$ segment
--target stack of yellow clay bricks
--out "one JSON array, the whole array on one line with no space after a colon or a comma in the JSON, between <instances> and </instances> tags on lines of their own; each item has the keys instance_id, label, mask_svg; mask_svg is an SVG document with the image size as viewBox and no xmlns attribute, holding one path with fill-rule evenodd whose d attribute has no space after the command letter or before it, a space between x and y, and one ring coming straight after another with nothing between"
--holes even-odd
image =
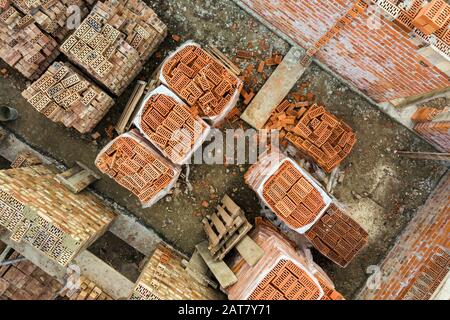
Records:
<instances>
[{"instance_id":1,"label":"stack of yellow clay bricks","mask_svg":"<svg viewBox=\"0 0 450 320\"><path fill-rule=\"evenodd\" d=\"M9 65L15 68L26 77L32 80L37 79L53 61L59 53L56 41L50 36L42 32L35 24L33 18L29 15L24 15L19 12L12 6L8 6L5 10L0 9L0 57Z\"/></svg>"},{"instance_id":2,"label":"stack of yellow clay bricks","mask_svg":"<svg viewBox=\"0 0 450 320\"><path fill-rule=\"evenodd\" d=\"M96 283L85 277L81 276L79 280L80 288L76 290L71 291L67 290L61 294L62 299L75 300L114 300L110 296L105 293L100 287L98 287Z\"/></svg>"},{"instance_id":3,"label":"stack of yellow clay bricks","mask_svg":"<svg viewBox=\"0 0 450 320\"><path fill-rule=\"evenodd\" d=\"M333 284L328 281L326 275L321 273L318 268L311 268L310 263L314 264L314 262L307 262L304 256L298 254L292 244L279 233L271 224L259 218L256 221L256 226L249 236L265 251L265 255L256 265L252 267L241 258L233 262L232 270L235 272L238 282L227 289L229 300L239 300L243 299L256 300L340 300L344 299L334 288Z\"/></svg>"},{"instance_id":4,"label":"stack of yellow clay bricks","mask_svg":"<svg viewBox=\"0 0 450 320\"><path fill-rule=\"evenodd\" d=\"M88 12L87 6L83 0L12 0L11 4L23 14L32 16L37 25L44 31L59 40L63 40L70 31L70 21L68 27L68 19L71 15L80 14L80 18L84 18ZM77 11L71 12L69 9L70 6L76 6Z\"/></svg>"},{"instance_id":5,"label":"stack of yellow clay bricks","mask_svg":"<svg viewBox=\"0 0 450 320\"><path fill-rule=\"evenodd\" d=\"M57 172L49 166L34 166L32 167L22 168L0 171L0 225L6 228L11 234L10 239L16 242L25 242L36 248L42 253L62 266L66 266L72 259L76 255L103 234L116 216L94 196L90 194L73 194L54 179Z\"/></svg>"},{"instance_id":6,"label":"stack of yellow clay bricks","mask_svg":"<svg viewBox=\"0 0 450 320\"><path fill-rule=\"evenodd\" d=\"M9 300L50 300L54 298L62 288L62 285L56 280L28 260L24 260L12 265L0 266L0 300L4 299ZM14 251L11 255L7 256L8 261L9 260L19 259L20 255L19 253Z\"/></svg>"},{"instance_id":7,"label":"stack of yellow clay bricks","mask_svg":"<svg viewBox=\"0 0 450 320\"><path fill-rule=\"evenodd\" d=\"M157 151L151 148L137 132L132 131L118 137L102 150L95 161L96 166L104 173L137 196L143 204L151 204L178 178L179 170L174 165L157 153Z\"/></svg>"},{"instance_id":8,"label":"stack of yellow clay bricks","mask_svg":"<svg viewBox=\"0 0 450 320\"><path fill-rule=\"evenodd\" d=\"M26 167L41 164L42 162L41 160L29 152L23 152L19 154L18 155L15 160L10 164L11 168L15 168Z\"/></svg>"},{"instance_id":9,"label":"stack of yellow clay bricks","mask_svg":"<svg viewBox=\"0 0 450 320\"><path fill-rule=\"evenodd\" d=\"M79 71L69 64L65 64L61 62L57 62L48 68L44 75L25 90L22 94L25 99L38 111L53 121L62 123L67 127L72 127L81 133L86 133L92 130L100 121L114 103L113 99L92 82L84 78Z\"/></svg>"},{"instance_id":10,"label":"stack of yellow clay bricks","mask_svg":"<svg viewBox=\"0 0 450 320\"><path fill-rule=\"evenodd\" d=\"M143 63L155 50L165 37L167 32L166 27L152 10L142 0L112 1L99 1L89 15L70 37L61 45L60 50L73 62L77 64L116 95L120 95L141 70Z\"/></svg>"},{"instance_id":11,"label":"stack of yellow clay bricks","mask_svg":"<svg viewBox=\"0 0 450 320\"><path fill-rule=\"evenodd\" d=\"M211 288L202 285L189 275L182 265L182 257L178 255L175 251L163 245L159 245L146 265L143 270L130 297L130 300L216 300L220 297L218 293Z\"/></svg>"}]
</instances>

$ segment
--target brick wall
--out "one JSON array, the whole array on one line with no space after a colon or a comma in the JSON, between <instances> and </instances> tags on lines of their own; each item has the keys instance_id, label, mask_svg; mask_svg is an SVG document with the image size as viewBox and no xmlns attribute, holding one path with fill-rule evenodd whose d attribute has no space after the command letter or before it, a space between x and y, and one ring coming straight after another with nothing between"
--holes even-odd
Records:
<instances>
[{"instance_id":1,"label":"brick wall","mask_svg":"<svg viewBox=\"0 0 450 320\"><path fill-rule=\"evenodd\" d=\"M382 18L380 30L370 30L367 25L367 14L363 14L342 30L341 34L335 37L317 53L316 57L330 68L377 102L383 102L405 97L420 95L435 90L443 89L450 86L450 81L441 71L433 66L423 66L420 61L425 59L416 52L418 48L409 40L408 34L392 22ZM302 47L307 48L320 38L338 19L344 15L351 6L354 1L346 0L311 0L278 1L268 0L242 0L243 3Z\"/></svg>"},{"instance_id":2,"label":"brick wall","mask_svg":"<svg viewBox=\"0 0 450 320\"><path fill-rule=\"evenodd\" d=\"M394 247L389 253L381 265L382 279L378 290L363 289L358 298L362 299L391 300L430 299L450 270L450 257L449 253L450 245L448 234L450 226L449 215L450 193L450 172L448 172L441 181L433 193L407 227Z\"/></svg>"}]
</instances>

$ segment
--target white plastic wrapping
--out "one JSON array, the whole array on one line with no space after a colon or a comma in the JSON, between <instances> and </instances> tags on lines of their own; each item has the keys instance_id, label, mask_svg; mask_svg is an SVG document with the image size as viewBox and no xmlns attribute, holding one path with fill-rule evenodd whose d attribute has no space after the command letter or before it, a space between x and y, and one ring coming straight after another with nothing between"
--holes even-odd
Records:
<instances>
[{"instance_id":1,"label":"white plastic wrapping","mask_svg":"<svg viewBox=\"0 0 450 320\"><path fill-rule=\"evenodd\" d=\"M221 113L215 116L204 116L203 119L207 120L212 126L216 126L220 124L226 117L236 105L238 101L240 96L240 92L243 85L242 81L236 76L238 83L236 91L234 93L232 98L222 111ZM170 89L168 82L165 78L162 71L166 62L170 60L176 53L180 51L184 48L188 46L196 46L200 48L202 47L190 39L183 44L175 51L168 56L164 61L162 65L159 80ZM215 60L223 66L217 59ZM211 56L212 60L214 58Z\"/></svg>"},{"instance_id":2,"label":"white plastic wrapping","mask_svg":"<svg viewBox=\"0 0 450 320\"><path fill-rule=\"evenodd\" d=\"M297 233L304 234L318 221L328 208L332 201L332 200L328 195L310 174L296 163L296 162L282 153L278 150L272 150L261 156L259 161L249 170L245 176L246 181L257 194L260 199L266 204L268 208L274 212L276 212L272 206L264 199L263 192L264 186L269 178L271 178L280 168L288 160L302 175L320 194L325 204L324 208L319 213L311 223L300 228L294 229Z\"/></svg>"},{"instance_id":3,"label":"white plastic wrapping","mask_svg":"<svg viewBox=\"0 0 450 320\"><path fill-rule=\"evenodd\" d=\"M153 205L168 194L175 184L181 172L181 168L168 160L162 156L136 131L131 131L121 135L106 145L100 152L97 156L95 160L95 164L100 170L106 174L109 174L100 168L99 164L104 153L111 147L121 139L126 138L130 138L134 140L138 143L143 147L156 159L157 159L167 166L172 172L173 176L170 182L166 187L162 189L156 194L147 202L141 202L143 208L147 208ZM115 178L110 176L113 180Z\"/></svg>"},{"instance_id":4,"label":"white plastic wrapping","mask_svg":"<svg viewBox=\"0 0 450 320\"><path fill-rule=\"evenodd\" d=\"M142 128L141 123L144 109L148 101L152 96L162 94L170 97L174 99L177 103L181 104L190 109L177 95L166 87L162 85L157 88L145 96L133 121L133 123L139 130L142 135L158 150L165 156L170 159L169 155L157 145L153 143L151 139L145 132ZM177 161L172 161L178 165L182 165L188 163L190 159L194 153L205 141L209 134L211 130L210 126L204 121L199 117L193 117L198 121L201 126L205 128L202 133L197 139L189 152L181 159Z\"/></svg>"}]
</instances>

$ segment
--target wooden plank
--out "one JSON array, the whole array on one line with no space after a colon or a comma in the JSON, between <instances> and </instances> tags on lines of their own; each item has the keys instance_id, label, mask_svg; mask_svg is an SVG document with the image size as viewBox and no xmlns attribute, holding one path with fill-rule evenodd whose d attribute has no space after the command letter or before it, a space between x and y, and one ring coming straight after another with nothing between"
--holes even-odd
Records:
<instances>
[{"instance_id":1,"label":"wooden plank","mask_svg":"<svg viewBox=\"0 0 450 320\"><path fill-rule=\"evenodd\" d=\"M138 80L128 102L115 128L118 134L121 134L125 132L126 127L132 116L141 99L147 84L145 81Z\"/></svg>"},{"instance_id":2,"label":"wooden plank","mask_svg":"<svg viewBox=\"0 0 450 320\"><path fill-rule=\"evenodd\" d=\"M265 253L263 249L252 240L249 236L245 236L236 246L236 248L239 253L250 266L255 266L258 262L264 255Z\"/></svg>"},{"instance_id":3,"label":"wooden plank","mask_svg":"<svg viewBox=\"0 0 450 320\"><path fill-rule=\"evenodd\" d=\"M231 214L232 219L233 218L241 213L242 210L241 209L228 195L225 195L222 200L221 202Z\"/></svg>"},{"instance_id":4,"label":"wooden plank","mask_svg":"<svg viewBox=\"0 0 450 320\"><path fill-rule=\"evenodd\" d=\"M227 231L227 229L220 219L218 217L216 214L213 214L211 217L211 221L214 225L216 229L219 233L220 235L224 235Z\"/></svg>"},{"instance_id":5,"label":"wooden plank","mask_svg":"<svg viewBox=\"0 0 450 320\"><path fill-rule=\"evenodd\" d=\"M215 261L211 255L208 248L208 243L209 242L205 241L195 246L196 248L207 265L210 270L216 278L220 284L222 288L227 288L236 283L238 280L236 276L226 264L222 261Z\"/></svg>"},{"instance_id":6,"label":"wooden plank","mask_svg":"<svg viewBox=\"0 0 450 320\"><path fill-rule=\"evenodd\" d=\"M401 156L406 157L412 159L426 160L445 161L450 161L450 153L446 153L426 152L417 152L399 151L395 151L395 153Z\"/></svg>"},{"instance_id":7,"label":"wooden plank","mask_svg":"<svg viewBox=\"0 0 450 320\"><path fill-rule=\"evenodd\" d=\"M247 221L229 238L228 238L222 246L221 251L220 253L215 255L214 258L216 259L223 260L228 252L229 252L240 242L242 238L246 236L247 233L251 230L252 226Z\"/></svg>"},{"instance_id":8,"label":"wooden plank","mask_svg":"<svg viewBox=\"0 0 450 320\"><path fill-rule=\"evenodd\" d=\"M238 76L242 73L241 69L237 66L227 57L219 50L216 47L212 46L208 46L208 52L221 63L226 66L229 70L237 76Z\"/></svg>"},{"instance_id":9,"label":"wooden plank","mask_svg":"<svg viewBox=\"0 0 450 320\"><path fill-rule=\"evenodd\" d=\"M205 219L201 222L203 222L204 230L207 235L212 246L214 246L218 244L220 240L218 236L216 234L211 227L209 223L210 222Z\"/></svg>"},{"instance_id":10,"label":"wooden plank","mask_svg":"<svg viewBox=\"0 0 450 320\"><path fill-rule=\"evenodd\" d=\"M282 62L273 73L241 116L241 118L252 126L257 129L262 129L274 110L285 98L303 74L307 68L300 63L300 60L302 56L302 50L297 47L292 47Z\"/></svg>"},{"instance_id":11,"label":"wooden plank","mask_svg":"<svg viewBox=\"0 0 450 320\"><path fill-rule=\"evenodd\" d=\"M226 210L220 206L217 206L217 211L219 215L225 223L226 227L228 228L232 226L233 224L233 220Z\"/></svg>"}]
</instances>

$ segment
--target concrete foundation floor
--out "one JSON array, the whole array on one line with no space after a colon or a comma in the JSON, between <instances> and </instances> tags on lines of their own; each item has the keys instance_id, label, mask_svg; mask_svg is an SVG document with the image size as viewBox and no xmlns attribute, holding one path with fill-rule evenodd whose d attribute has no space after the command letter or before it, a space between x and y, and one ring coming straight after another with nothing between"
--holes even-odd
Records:
<instances>
[{"instance_id":1,"label":"concrete foundation floor","mask_svg":"<svg viewBox=\"0 0 450 320\"><path fill-rule=\"evenodd\" d=\"M346 269L342 269L315 253L315 258L328 273L338 289L350 300L367 279L366 268L380 262L417 209L425 200L447 168L443 163L402 159L393 154L394 150L432 151L431 147L409 131L392 120L331 75L313 64L298 83L308 82L307 91L314 93L317 101L325 104L328 109L355 129L359 141L350 156L341 167L345 172L345 178L334 191L334 195L348 207L350 214L369 231L370 244ZM129 210L176 248L187 254L192 253L194 246L205 238L201 223L203 216L212 212L222 196L227 193L253 218L261 209L256 196L243 182L243 175L249 166L191 165L189 179L193 188L191 192L182 178L171 194L149 209L142 209L137 199L106 176L93 186L98 192ZM169 35L176 34L182 36L182 41L192 39L202 44L213 44L232 58L237 48L256 52L263 58L267 58L270 51L285 54L290 46L245 13L230 0L217 1L201 0L151 0L147 2L169 26ZM104 130L118 119L131 93L133 85L118 99L116 104L96 129L103 137L94 143L89 135L81 136L76 132L51 122L34 110L19 94L28 84L24 78L1 62L0 67L8 69L7 76L0 78L0 101L19 109L20 116L18 120L3 125L40 151L69 166L78 160L95 170L94 159L103 145L110 141ZM138 79L147 79L165 56L179 45L169 36L162 45L160 50L146 65ZM116 269L126 269L132 258L124 252L118 256L123 258L122 263L111 253L110 260ZM127 251L128 247L115 240L115 251ZM261 77L253 87L257 91L264 81ZM237 122L232 127L246 127L245 123ZM204 200L209 202L208 209L201 205ZM245 68L249 62L240 61ZM267 44L268 48L262 48L261 43ZM266 76L272 71L266 68Z\"/></svg>"}]
</instances>

